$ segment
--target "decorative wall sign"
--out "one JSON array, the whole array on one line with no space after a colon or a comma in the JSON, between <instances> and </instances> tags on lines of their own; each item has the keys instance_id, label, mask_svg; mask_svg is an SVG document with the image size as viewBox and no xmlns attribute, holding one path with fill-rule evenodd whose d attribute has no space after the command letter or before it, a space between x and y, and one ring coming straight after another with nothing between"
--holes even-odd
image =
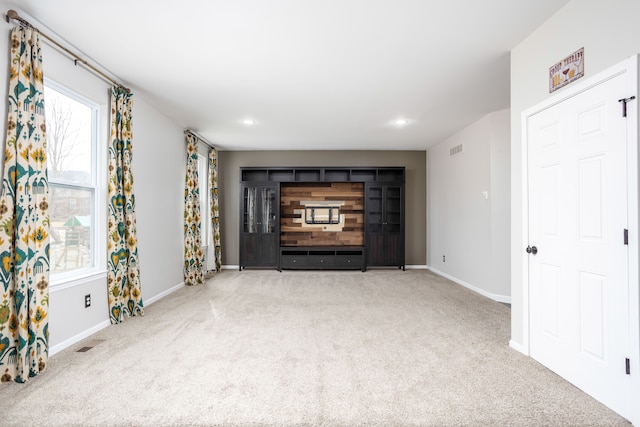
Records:
<instances>
[{"instance_id":1,"label":"decorative wall sign","mask_svg":"<svg viewBox=\"0 0 640 427\"><path fill-rule=\"evenodd\" d=\"M550 93L584 76L584 48L582 48L550 67L549 72L549 91Z\"/></svg>"}]
</instances>

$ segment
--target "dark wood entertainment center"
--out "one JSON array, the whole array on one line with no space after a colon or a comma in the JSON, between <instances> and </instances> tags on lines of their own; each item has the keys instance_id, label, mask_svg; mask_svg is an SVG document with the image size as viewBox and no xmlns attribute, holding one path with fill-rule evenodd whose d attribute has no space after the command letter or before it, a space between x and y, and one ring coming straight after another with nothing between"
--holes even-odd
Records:
<instances>
[{"instance_id":1,"label":"dark wood entertainment center","mask_svg":"<svg viewBox=\"0 0 640 427\"><path fill-rule=\"evenodd\" d=\"M405 269L405 247L404 201L405 167L241 167L240 223L240 270L250 267L285 269L359 269L364 271L369 267L392 266Z\"/></svg>"}]
</instances>

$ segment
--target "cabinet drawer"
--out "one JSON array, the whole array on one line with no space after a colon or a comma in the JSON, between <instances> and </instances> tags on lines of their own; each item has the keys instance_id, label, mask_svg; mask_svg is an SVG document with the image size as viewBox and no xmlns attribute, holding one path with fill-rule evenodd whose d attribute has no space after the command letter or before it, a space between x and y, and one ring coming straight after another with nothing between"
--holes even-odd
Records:
<instances>
[{"instance_id":1,"label":"cabinet drawer","mask_svg":"<svg viewBox=\"0 0 640 427\"><path fill-rule=\"evenodd\" d=\"M305 253L304 255L281 255L281 264L282 268L305 268L308 263L308 258Z\"/></svg>"},{"instance_id":2,"label":"cabinet drawer","mask_svg":"<svg viewBox=\"0 0 640 427\"><path fill-rule=\"evenodd\" d=\"M308 257L308 262L310 267L329 268L333 267L335 264L335 256L327 254L318 254L310 253Z\"/></svg>"},{"instance_id":3,"label":"cabinet drawer","mask_svg":"<svg viewBox=\"0 0 640 427\"><path fill-rule=\"evenodd\" d=\"M335 265L341 267L346 267L361 268L363 263L363 259L362 255L345 255L337 254L335 260Z\"/></svg>"}]
</instances>

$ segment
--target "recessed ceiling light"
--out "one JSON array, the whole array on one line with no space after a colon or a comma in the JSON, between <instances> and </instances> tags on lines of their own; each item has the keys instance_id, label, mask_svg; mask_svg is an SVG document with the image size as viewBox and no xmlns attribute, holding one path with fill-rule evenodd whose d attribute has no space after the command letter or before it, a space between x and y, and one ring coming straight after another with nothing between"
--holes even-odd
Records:
<instances>
[{"instance_id":1,"label":"recessed ceiling light","mask_svg":"<svg viewBox=\"0 0 640 427\"><path fill-rule=\"evenodd\" d=\"M395 125L399 126L403 126L409 123L407 119L396 119L394 122Z\"/></svg>"},{"instance_id":2,"label":"recessed ceiling light","mask_svg":"<svg viewBox=\"0 0 640 427\"><path fill-rule=\"evenodd\" d=\"M251 126L255 124L255 121L251 119L245 119L244 121L243 119L243 124L248 125L246 126Z\"/></svg>"}]
</instances>

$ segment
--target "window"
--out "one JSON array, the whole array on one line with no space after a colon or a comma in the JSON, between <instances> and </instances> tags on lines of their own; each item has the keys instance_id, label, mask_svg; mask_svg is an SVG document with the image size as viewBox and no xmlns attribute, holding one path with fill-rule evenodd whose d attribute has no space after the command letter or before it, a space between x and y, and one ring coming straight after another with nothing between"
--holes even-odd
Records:
<instances>
[{"instance_id":1,"label":"window","mask_svg":"<svg viewBox=\"0 0 640 427\"><path fill-rule=\"evenodd\" d=\"M208 199L209 201L208 180L208 159L204 156L198 153L198 170L199 192L200 205L201 225L201 245L206 248L209 244L208 233L210 220Z\"/></svg>"},{"instance_id":2,"label":"window","mask_svg":"<svg viewBox=\"0 0 640 427\"><path fill-rule=\"evenodd\" d=\"M70 276L87 270L96 266L95 246L95 223L97 186L96 169L96 151L98 108L96 104L47 79L45 83L45 103L47 134L47 151L49 186L49 207L51 225L50 240L50 266L52 274Z\"/></svg>"}]
</instances>

